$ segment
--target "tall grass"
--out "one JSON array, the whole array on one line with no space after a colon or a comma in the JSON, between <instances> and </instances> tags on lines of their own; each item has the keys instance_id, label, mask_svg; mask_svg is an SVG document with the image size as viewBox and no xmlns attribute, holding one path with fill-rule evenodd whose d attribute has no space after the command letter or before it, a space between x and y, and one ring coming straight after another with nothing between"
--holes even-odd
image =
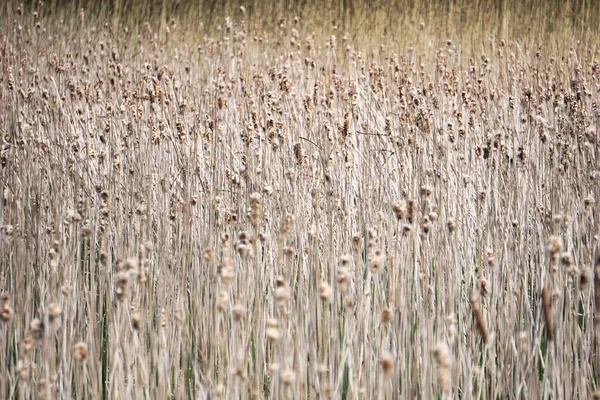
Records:
<instances>
[{"instance_id":1,"label":"tall grass","mask_svg":"<svg viewBox=\"0 0 600 400\"><path fill-rule=\"evenodd\" d=\"M50 0L46 4L5 2L0 23L0 295L0 396L7 398L484 398L589 398L597 389L599 362L597 351L599 196L599 135L600 67L594 2L434 2L302 4L294 2L248 3L122 2L64 4Z\"/></svg>"}]
</instances>

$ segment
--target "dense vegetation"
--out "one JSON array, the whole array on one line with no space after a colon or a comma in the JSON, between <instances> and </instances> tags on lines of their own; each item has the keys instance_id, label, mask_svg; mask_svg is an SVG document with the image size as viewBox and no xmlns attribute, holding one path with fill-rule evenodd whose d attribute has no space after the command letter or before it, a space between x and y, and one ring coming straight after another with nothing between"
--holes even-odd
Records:
<instances>
[{"instance_id":1,"label":"dense vegetation","mask_svg":"<svg viewBox=\"0 0 600 400\"><path fill-rule=\"evenodd\" d=\"M600 314L599 210L600 180L600 64L597 2L497 1L301 2L67 1L0 4L0 382L1 398L368 398L590 398L598 386L600 363L596 314Z\"/></svg>"}]
</instances>

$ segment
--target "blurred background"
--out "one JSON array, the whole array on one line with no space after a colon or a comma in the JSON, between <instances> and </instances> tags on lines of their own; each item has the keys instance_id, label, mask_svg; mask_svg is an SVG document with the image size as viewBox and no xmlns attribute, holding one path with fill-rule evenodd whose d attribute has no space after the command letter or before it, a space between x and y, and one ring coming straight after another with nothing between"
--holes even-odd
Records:
<instances>
[{"instance_id":1,"label":"blurred background","mask_svg":"<svg viewBox=\"0 0 600 400\"><path fill-rule=\"evenodd\" d=\"M22 4L24 11L40 8L40 13L57 14L65 19L76 17L80 9L85 9L88 19L136 28L147 22L159 29L161 37L173 24L185 29L186 34L208 34L217 30L227 16L235 22L245 21L250 31L269 31L275 29L294 29L318 34L322 31L339 30L355 42L379 41L382 36L391 37L396 41L403 42L426 36L470 42L477 42L481 39L497 38L535 43L551 41L594 41L600 22L600 2L591 0L451 0L408 0L386 1L346 0L275 0L271 1L253 0L233 1L198 0L194 1L172 0L45 0L44 7L39 7L39 1L6 1L0 7L6 21L11 21L17 7Z\"/></svg>"}]
</instances>

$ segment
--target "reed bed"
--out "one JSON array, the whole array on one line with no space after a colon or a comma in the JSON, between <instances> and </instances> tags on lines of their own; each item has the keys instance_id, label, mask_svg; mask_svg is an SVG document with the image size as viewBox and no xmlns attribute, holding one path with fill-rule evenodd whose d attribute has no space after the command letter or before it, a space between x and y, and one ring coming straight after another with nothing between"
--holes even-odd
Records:
<instances>
[{"instance_id":1,"label":"reed bed","mask_svg":"<svg viewBox=\"0 0 600 400\"><path fill-rule=\"evenodd\" d=\"M262 27L257 13L237 4L202 19L202 27L190 25L194 19L163 8L156 21L128 24L123 15L57 4L7 3L0 27L0 237L0 396L6 398L74 399L169 398L425 398L590 398L597 391L600 366L597 319L600 308L600 206L600 55L586 15L556 31L538 18L529 33L507 27L506 13L488 27L476 20L462 27L437 25L444 17L412 9L404 29L387 30L384 19L369 20L359 35L341 18L317 26L319 9L295 13L283 8Z\"/></svg>"}]
</instances>

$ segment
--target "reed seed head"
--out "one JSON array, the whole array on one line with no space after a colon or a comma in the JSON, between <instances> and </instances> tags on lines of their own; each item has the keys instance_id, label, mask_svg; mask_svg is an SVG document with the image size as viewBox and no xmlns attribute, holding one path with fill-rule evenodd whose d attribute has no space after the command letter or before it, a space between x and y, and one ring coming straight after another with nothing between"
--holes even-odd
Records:
<instances>
[{"instance_id":1,"label":"reed seed head","mask_svg":"<svg viewBox=\"0 0 600 400\"><path fill-rule=\"evenodd\" d=\"M392 309L388 308L386 308L381 312L380 319L383 324L386 324L393 320L393 313Z\"/></svg>"},{"instance_id":2,"label":"reed seed head","mask_svg":"<svg viewBox=\"0 0 600 400\"><path fill-rule=\"evenodd\" d=\"M382 355L380 359L380 365L382 369L384 376L384 377L388 378L393 374L394 370L394 363L393 358L390 354L386 353L386 354Z\"/></svg>"},{"instance_id":3,"label":"reed seed head","mask_svg":"<svg viewBox=\"0 0 600 400\"><path fill-rule=\"evenodd\" d=\"M330 285L326 282L321 282L320 286L319 287L319 294L322 301L328 302L330 301L332 292Z\"/></svg>"},{"instance_id":4,"label":"reed seed head","mask_svg":"<svg viewBox=\"0 0 600 400\"><path fill-rule=\"evenodd\" d=\"M87 344L83 342L79 342L74 346L73 351L73 355L74 359L78 361L83 363L87 362L89 354L88 353L88 348Z\"/></svg>"}]
</instances>

